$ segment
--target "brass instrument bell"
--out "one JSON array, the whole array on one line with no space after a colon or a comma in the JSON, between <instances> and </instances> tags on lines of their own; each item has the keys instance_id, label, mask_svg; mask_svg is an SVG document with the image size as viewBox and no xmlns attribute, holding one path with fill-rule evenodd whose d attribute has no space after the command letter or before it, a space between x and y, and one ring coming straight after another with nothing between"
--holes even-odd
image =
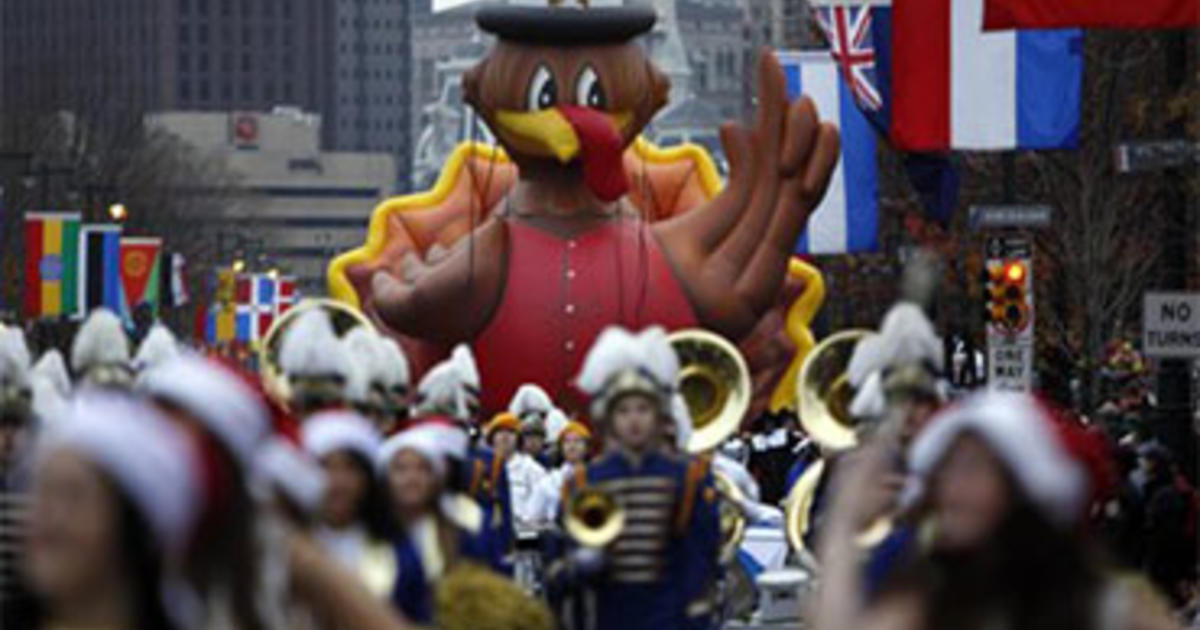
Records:
<instances>
[{"instance_id":1,"label":"brass instrument bell","mask_svg":"<svg viewBox=\"0 0 1200 630\"><path fill-rule=\"evenodd\" d=\"M847 379L847 367L858 343L875 333L863 329L851 329L836 333L822 340L810 353L801 369L797 384L797 392L800 423L806 433L825 450L838 451L854 447L858 443L855 420L850 416L849 409L854 396L854 390Z\"/></svg>"},{"instance_id":2,"label":"brass instrument bell","mask_svg":"<svg viewBox=\"0 0 1200 630\"><path fill-rule=\"evenodd\" d=\"M743 357L734 345L719 335L702 329L684 329L670 334L669 339L679 359L680 367L677 387L685 402L692 420L694 430L687 446L687 452L700 453L716 447L737 431L750 405L751 383L749 370Z\"/></svg>"},{"instance_id":3,"label":"brass instrument bell","mask_svg":"<svg viewBox=\"0 0 1200 630\"><path fill-rule=\"evenodd\" d=\"M570 499L564 519L565 531L579 544L590 547L603 547L611 543L619 536L625 525L625 512L610 494L594 488L585 488L575 493Z\"/></svg>"}]
</instances>

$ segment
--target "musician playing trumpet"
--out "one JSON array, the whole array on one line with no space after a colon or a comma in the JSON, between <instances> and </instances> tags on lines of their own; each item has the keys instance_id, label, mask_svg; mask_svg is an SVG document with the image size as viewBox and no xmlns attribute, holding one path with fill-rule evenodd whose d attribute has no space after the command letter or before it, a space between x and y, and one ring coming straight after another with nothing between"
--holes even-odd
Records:
<instances>
[{"instance_id":1,"label":"musician playing trumpet","mask_svg":"<svg viewBox=\"0 0 1200 630\"><path fill-rule=\"evenodd\" d=\"M603 454L588 466L575 466L564 488L564 516L572 509L572 498L586 491L597 491L612 498L625 521L618 535L606 544L571 541L562 559L551 567L547 577L552 596L569 591L573 597L573 617L565 620L566 627L672 630L711 628L719 541L717 498L707 463L696 465L664 443L668 425L673 423L670 403L679 370L678 360L662 328L651 328L637 334L611 327L603 332L585 359L577 386L591 396L591 414L607 446Z\"/></svg>"}]
</instances>

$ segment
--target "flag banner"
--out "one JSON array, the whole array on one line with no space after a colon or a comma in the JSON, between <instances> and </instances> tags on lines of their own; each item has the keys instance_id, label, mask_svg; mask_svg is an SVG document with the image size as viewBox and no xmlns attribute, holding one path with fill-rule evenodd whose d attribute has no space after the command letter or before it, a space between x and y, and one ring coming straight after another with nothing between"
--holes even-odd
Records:
<instances>
[{"instance_id":1,"label":"flag banner","mask_svg":"<svg viewBox=\"0 0 1200 630\"><path fill-rule=\"evenodd\" d=\"M253 342L264 338L277 313L277 280L268 274L242 274L237 277L236 291L237 295L235 340L243 342Z\"/></svg>"},{"instance_id":2,"label":"flag banner","mask_svg":"<svg viewBox=\"0 0 1200 630\"><path fill-rule=\"evenodd\" d=\"M878 247L878 180L876 154L877 142L875 131L866 117L858 108L851 90L832 57L826 52L781 52L778 57L784 69L789 99L796 100L803 94L809 96L824 117L837 121L841 134L841 153L825 197L809 219L806 230L795 250L800 254L831 254L873 251Z\"/></svg>"},{"instance_id":3,"label":"flag banner","mask_svg":"<svg viewBox=\"0 0 1200 630\"><path fill-rule=\"evenodd\" d=\"M78 266L80 213L50 212L34 212L25 214L25 237L24 310L26 317L49 317L78 314Z\"/></svg>"},{"instance_id":4,"label":"flag banner","mask_svg":"<svg viewBox=\"0 0 1200 630\"><path fill-rule=\"evenodd\" d=\"M90 224L82 226L79 244L79 302L82 316L96 308L104 307L118 314L123 310L123 290L121 286L121 272L120 253L121 227L107 224Z\"/></svg>"},{"instance_id":5,"label":"flag banner","mask_svg":"<svg viewBox=\"0 0 1200 630\"><path fill-rule=\"evenodd\" d=\"M1200 4L1195 0L987 0L983 27L988 30L1065 28L1070 27L1095 28L1140 29L1192 28L1200 25Z\"/></svg>"},{"instance_id":6,"label":"flag banner","mask_svg":"<svg viewBox=\"0 0 1200 630\"><path fill-rule=\"evenodd\" d=\"M155 237L122 237L120 241L121 269L121 283L125 296L124 311L128 317L141 303L147 303L157 314L159 303L160 279L159 281L162 239Z\"/></svg>"},{"instance_id":7,"label":"flag banner","mask_svg":"<svg viewBox=\"0 0 1200 630\"><path fill-rule=\"evenodd\" d=\"M297 288L297 281L295 276L281 276L278 281L276 304L276 317L281 316L299 301L299 294Z\"/></svg>"},{"instance_id":8,"label":"flag banner","mask_svg":"<svg viewBox=\"0 0 1200 630\"><path fill-rule=\"evenodd\" d=\"M190 294L188 290L186 278L186 259L182 254L175 252L170 255L170 269L169 280L167 284L166 291L171 306L184 306L190 301Z\"/></svg>"},{"instance_id":9,"label":"flag banner","mask_svg":"<svg viewBox=\"0 0 1200 630\"><path fill-rule=\"evenodd\" d=\"M907 0L892 7L892 142L903 151L1067 149L1077 147L1083 73L1082 32L1076 29L984 33L982 29L985 0Z\"/></svg>"}]
</instances>

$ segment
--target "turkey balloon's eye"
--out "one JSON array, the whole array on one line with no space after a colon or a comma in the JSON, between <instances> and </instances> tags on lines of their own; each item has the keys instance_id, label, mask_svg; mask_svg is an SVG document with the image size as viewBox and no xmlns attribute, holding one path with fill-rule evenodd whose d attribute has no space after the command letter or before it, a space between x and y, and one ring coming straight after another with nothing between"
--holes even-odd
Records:
<instances>
[{"instance_id":1,"label":"turkey balloon's eye","mask_svg":"<svg viewBox=\"0 0 1200 630\"><path fill-rule=\"evenodd\" d=\"M608 104L606 95L595 70L590 65L585 67L576 83L576 101L577 105L598 109L605 109Z\"/></svg>"},{"instance_id":2,"label":"turkey balloon's eye","mask_svg":"<svg viewBox=\"0 0 1200 630\"><path fill-rule=\"evenodd\" d=\"M552 74L546 66L542 65L538 67L529 85L526 107L528 111L533 111L551 108L557 104L557 86Z\"/></svg>"}]
</instances>

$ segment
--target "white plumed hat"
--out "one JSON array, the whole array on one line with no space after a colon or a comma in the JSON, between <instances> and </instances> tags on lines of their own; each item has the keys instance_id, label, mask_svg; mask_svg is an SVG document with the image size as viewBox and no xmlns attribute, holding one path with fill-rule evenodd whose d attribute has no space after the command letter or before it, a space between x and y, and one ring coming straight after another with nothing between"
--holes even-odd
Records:
<instances>
[{"instance_id":1,"label":"white plumed hat","mask_svg":"<svg viewBox=\"0 0 1200 630\"><path fill-rule=\"evenodd\" d=\"M555 407L550 397L542 388L535 384L528 383L520 386L512 399L508 408L509 412L518 417L532 413L549 414Z\"/></svg>"},{"instance_id":2,"label":"white plumed hat","mask_svg":"<svg viewBox=\"0 0 1200 630\"><path fill-rule=\"evenodd\" d=\"M359 456L369 464L373 464L381 443L381 437L377 429L366 419L357 413L344 410L322 411L307 418L301 429L301 443L306 451L319 459L337 451L348 451Z\"/></svg>"},{"instance_id":3,"label":"white plumed hat","mask_svg":"<svg viewBox=\"0 0 1200 630\"><path fill-rule=\"evenodd\" d=\"M679 369L678 357L671 345L665 329L655 326L635 334L621 327L609 327L602 332L584 359L583 366L576 380L579 389L593 397L592 417L599 418L604 416L609 402L621 393L636 390L656 395L667 412L670 404L669 396L674 389Z\"/></svg>"},{"instance_id":4,"label":"white plumed hat","mask_svg":"<svg viewBox=\"0 0 1200 630\"><path fill-rule=\"evenodd\" d=\"M80 328L73 341L71 352L71 365L78 376L85 376L90 369L105 366L129 367L130 357L129 341L119 318L108 309L100 308L93 311Z\"/></svg>"},{"instance_id":5,"label":"white plumed hat","mask_svg":"<svg viewBox=\"0 0 1200 630\"><path fill-rule=\"evenodd\" d=\"M471 408L478 402L480 389L480 377L474 358L469 347L462 343L454 348L449 359L431 368L418 385L419 409L425 413L444 413L462 421L470 421L472 413Z\"/></svg>"},{"instance_id":6,"label":"white plumed hat","mask_svg":"<svg viewBox=\"0 0 1200 630\"><path fill-rule=\"evenodd\" d=\"M155 324L142 341L134 357L133 368L139 372L169 360L179 354L179 348L177 340L167 327L160 324Z\"/></svg>"},{"instance_id":7,"label":"white plumed hat","mask_svg":"<svg viewBox=\"0 0 1200 630\"><path fill-rule=\"evenodd\" d=\"M351 358L337 336L334 329L328 312L320 308L313 308L299 315L294 323L286 331L280 343L279 363L282 370L288 377L339 377L344 380L348 378L351 368Z\"/></svg>"}]
</instances>

